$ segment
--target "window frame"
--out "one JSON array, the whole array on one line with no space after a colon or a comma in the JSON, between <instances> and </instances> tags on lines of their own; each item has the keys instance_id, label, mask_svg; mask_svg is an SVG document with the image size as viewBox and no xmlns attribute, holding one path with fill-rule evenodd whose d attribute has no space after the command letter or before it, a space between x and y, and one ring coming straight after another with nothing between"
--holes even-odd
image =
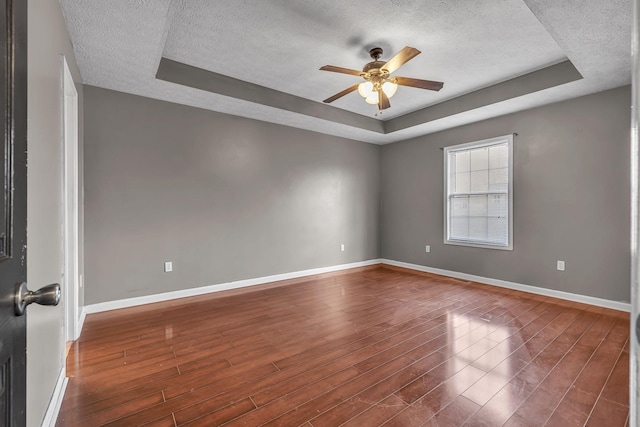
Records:
<instances>
[{"instance_id":1,"label":"window frame","mask_svg":"<svg viewBox=\"0 0 640 427\"><path fill-rule=\"evenodd\" d=\"M501 136L449 146L443 148L444 158L444 244L451 245L472 247L503 250L513 250L513 134L510 134ZM508 152L508 210L507 243L506 245L487 242L481 242L465 240L455 240L450 238L450 217L452 194L450 191L449 166L450 161L449 158L451 153L496 145L507 142ZM487 190L486 194L495 193Z\"/></svg>"}]
</instances>

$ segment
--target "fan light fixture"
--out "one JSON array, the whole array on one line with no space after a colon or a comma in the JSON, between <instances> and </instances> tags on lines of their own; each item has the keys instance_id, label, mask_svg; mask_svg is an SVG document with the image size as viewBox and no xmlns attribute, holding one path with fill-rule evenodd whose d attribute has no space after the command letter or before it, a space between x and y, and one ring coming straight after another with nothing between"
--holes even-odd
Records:
<instances>
[{"instance_id":1,"label":"fan light fixture","mask_svg":"<svg viewBox=\"0 0 640 427\"><path fill-rule=\"evenodd\" d=\"M323 103L330 103L356 90L365 100L369 104L378 105L378 113L390 107L389 99L395 94L399 85L438 91L444 86L441 82L396 76L392 77L390 75L407 62L420 53L418 49L406 46L388 61L380 61L383 51L380 47L373 48L368 52L373 60L365 65L361 71L328 65L321 67L320 70L353 75L363 78L365 82L354 85L324 100Z\"/></svg>"}]
</instances>

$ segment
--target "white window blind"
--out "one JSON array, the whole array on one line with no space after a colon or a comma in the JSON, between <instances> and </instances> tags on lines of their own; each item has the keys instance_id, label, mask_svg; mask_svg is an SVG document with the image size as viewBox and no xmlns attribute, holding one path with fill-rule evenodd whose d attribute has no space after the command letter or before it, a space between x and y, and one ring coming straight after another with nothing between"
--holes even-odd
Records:
<instances>
[{"instance_id":1,"label":"white window blind","mask_svg":"<svg viewBox=\"0 0 640 427\"><path fill-rule=\"evenodd\" d=\"M513 135L508 135L491 139L448 147L444 149L445 161L445 243L501 249L512 249L512 155Z\"/></svg>"}]
</instances>

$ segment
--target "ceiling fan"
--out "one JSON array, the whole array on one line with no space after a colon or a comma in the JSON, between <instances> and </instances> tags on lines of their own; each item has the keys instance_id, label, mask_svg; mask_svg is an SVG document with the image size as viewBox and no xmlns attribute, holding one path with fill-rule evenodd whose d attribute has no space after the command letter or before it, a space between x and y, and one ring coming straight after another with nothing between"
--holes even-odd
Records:
<instances>
[{"instance_id":1,"label":"ceiling fan","mask_svg":"<svg viewBox=\"0 0 640 427\"><path fill-rule=\"evenodd\" d=\"M359 76L363 78L365 82L354 85L324 100L323 103L330 103L356 90L364 97L366 102L378 106L378 110L381 111L390 107L389 99L394 95L399 85L437 91L443 87L443 82L424 80L397 76L391 77L390 75L407 62L421 53L417 48L406 46L388 61L380 61L383 52L382 48L376 47L372 48L369 53L373 61L366 64L361 71L340 67L328 65L321 67L320 70Z\"/></svg>"}]
</instances>

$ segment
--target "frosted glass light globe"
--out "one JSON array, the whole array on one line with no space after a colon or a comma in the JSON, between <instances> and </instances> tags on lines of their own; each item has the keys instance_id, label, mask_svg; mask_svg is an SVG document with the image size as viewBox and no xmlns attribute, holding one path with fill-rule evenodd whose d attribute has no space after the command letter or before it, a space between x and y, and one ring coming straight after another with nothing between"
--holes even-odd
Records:
<instances>
[{"instance_id":1,"label":"frosted glass light globe","mask_svg":"<svg viewBox=\"0 0 640 427\"><path fill-rule=\"evenodd\" d=\"M358 92L362 97L367 98L372 93L373 89L373 83L369 82L363 82L365 83L360 83L358 86Z\"/></svg>"},{"instance_id":2,"label":"frosted glass light globe","mask_svg":"<svg viewBox=\"0 0 640 427\"><path fill-rule=\"evenodd\" d=\"M378 104L379 100L378 92L376 91L372 91L370 95L365 99L366 102L373 105Z\"/></svg>"},{"instance_id":3,"label":"frosted glass light globe","mask_svg":"<svg viewBox=\"0 0 640 427\"><path fill-rule=\"evenodd\" d=\"M398 86L397 84L389 81L387 81L382 85L382 89L385 94L386 94L388 98L390 98L396 93Z\"/></svg>"}]
</instances>

